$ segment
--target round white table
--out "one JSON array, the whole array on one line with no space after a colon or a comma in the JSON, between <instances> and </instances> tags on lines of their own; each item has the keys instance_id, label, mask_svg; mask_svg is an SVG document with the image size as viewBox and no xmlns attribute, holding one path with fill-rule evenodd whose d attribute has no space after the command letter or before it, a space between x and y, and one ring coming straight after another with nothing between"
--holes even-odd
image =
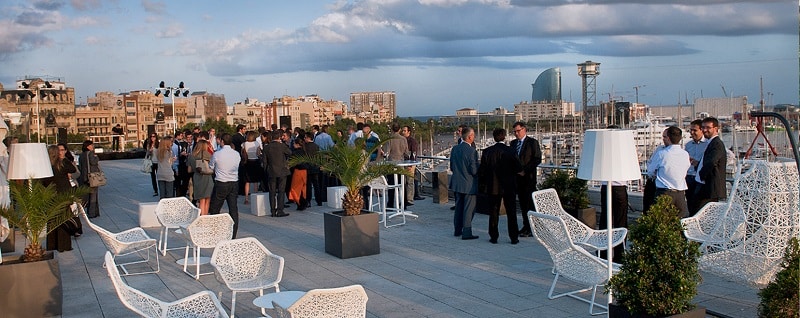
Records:
<instances>
[{"instance_id":1,"label":"round white table","mask_svg":"<svg viewBox=\"0 0 800 318\"><path fill-rule=\"evenodd\" d=\"M260 296L253 300L253 304L261 308L270 309L274 309L273 302L278 303L282 308L287 308L304 295L307 292L297 291L283 291L279 292L271 293L261 296Z\"/></svg>"}]
</instances>

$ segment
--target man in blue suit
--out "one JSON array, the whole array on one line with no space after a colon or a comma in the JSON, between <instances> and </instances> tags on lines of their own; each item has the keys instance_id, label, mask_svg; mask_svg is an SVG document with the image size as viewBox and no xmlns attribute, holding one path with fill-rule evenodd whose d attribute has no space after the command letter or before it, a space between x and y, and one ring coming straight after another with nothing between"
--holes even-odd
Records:
<instances>
[{"instance_id":1,"label":"man in blue suit","mask_svg":"<svg viewBox=\"0 0 800 318\"><path fill-rule=\"evenodd\" d=\"M450 160L450 168L453 173L449 183L449 189L454 192L455 199L454 224L454 236L461 236L463 240L470 240L479 238L472 234L471 223L476 205L478 162L477 151L471 146L475 138L475 131L471 128L467 127L462 130L461 137L464 141L452 148Z\"/></svg>"}]
</instances>

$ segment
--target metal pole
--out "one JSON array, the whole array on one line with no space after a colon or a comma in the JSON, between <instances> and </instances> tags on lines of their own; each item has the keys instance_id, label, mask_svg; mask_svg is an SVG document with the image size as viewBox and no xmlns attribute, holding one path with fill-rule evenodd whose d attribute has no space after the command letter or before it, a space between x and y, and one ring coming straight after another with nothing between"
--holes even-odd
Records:
<instances>
[{"instance_id":1,"label":"metal pole","mask_svg":"<svg viewBox=\"0 0 800 318\"><path fill-rule=\"evenodd\" d=\"M40 143L41 136L40 127L40 107L39 105L40 91L38 88L38 84L37 86L35 100L36 98L36 109L37 115L36 113L37 123L37 143Z\"/></svg>"}]
</instances>

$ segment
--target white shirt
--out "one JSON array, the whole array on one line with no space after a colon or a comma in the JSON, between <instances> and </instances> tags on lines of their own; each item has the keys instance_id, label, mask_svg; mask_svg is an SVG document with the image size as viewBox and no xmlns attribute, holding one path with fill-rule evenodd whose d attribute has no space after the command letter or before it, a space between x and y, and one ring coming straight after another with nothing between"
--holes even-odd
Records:
<instances>
[{"instance_id":1,"label":"white shirt","mask_svg":"<svg viewBox=\"0 0 800 318\"><path fill-rule=\"evenodd\" d=\"M238 181L238 174L239 164L241 160L241 157L239 153L232 149L230 145L224 145L221 150L214 153L209 163L210 168L215 171L215 180L219 182L234 182Z\"/></svg>"},{"instance_id":2,"label":"white shirt","mask_svg":"<svg viewBox=\"0 0 800 318\"><path fill-rule=\"evenodd\" d=\"M659 188L674 190L686 190L687 186L685 178L687 172L690 166L689 154L679 145L673 145L662 148L654 153L647 167L648 176L655 177L656 183L656 187Z\"/></svg>"},{"instance_id":3,"label":"white shirt","mask_svg":"<svg viewBox=\"0 0 800 318\"><path fill-rule=\"evenodd\" d=\"M708 145L708 141L704 136L698 141L691 140L684 145L685 149L689 154L691 159L693 159L699 162L702 158L705 151ZM693 166L690 166L687 175L693 176L697 173L697 169Z\"/></svg>"}]
</instances>

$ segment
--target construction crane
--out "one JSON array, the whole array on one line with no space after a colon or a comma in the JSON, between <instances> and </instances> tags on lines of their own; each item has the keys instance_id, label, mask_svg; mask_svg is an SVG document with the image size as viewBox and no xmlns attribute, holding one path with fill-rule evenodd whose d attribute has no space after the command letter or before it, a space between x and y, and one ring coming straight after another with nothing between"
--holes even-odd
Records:
<instances>
[{"instance_id":1,"label":"construction crane","mask_svg":"<svg viewBox=\"0 0 800 318\"><path fill-rule=\"evenodd\" d=\"M725 97L728 97L728 94L725 88L721 83L720 85L721 87Z\"/></svg>"}]
</instances>

